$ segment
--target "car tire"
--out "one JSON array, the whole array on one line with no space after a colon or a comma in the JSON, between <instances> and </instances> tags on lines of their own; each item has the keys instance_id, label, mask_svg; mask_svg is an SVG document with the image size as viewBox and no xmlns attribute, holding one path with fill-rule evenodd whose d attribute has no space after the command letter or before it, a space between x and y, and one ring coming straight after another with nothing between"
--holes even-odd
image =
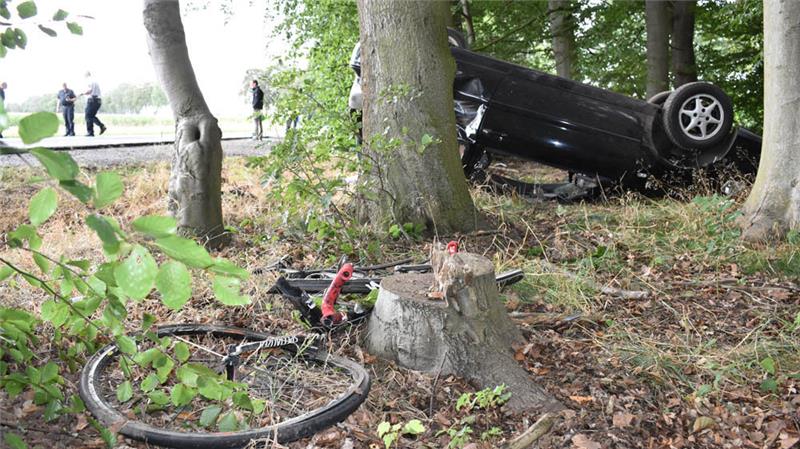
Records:
<instances>
[{"instance_id":1,"label":"car tire","mask_svg":"<svg viewBox=\"0 0 800 449\"><path fill-rule=\"evenodd\" d=\"M663 106L662 121L668 137L676 145L684 149L707 149L715 146L728 137L733 124L733 109L731 99L718 87L708 82L692 82L679 87L669 94Z\"/></svg>"},{"instance_id":2,"label":"car tire","mask_svg":"<svg viewBox=\"0 0 800 449\"><path fill-rule=\"evenodd\" d=\"M465 49L469 49L468 41L467 40L463 33L455 29L447 27L448 42L450 46Z\"/></svg>"},{"instance_id":3,"label":"car tire","mask_svg":"<svg viewBox=\"0 0 800 449\"><path fill-rule=\"evenodd\" d=\"M656 94L647 100L648 103L656 105L663 105L666 100L672 92L672 91L667 90L669 91L664 91Z\"/></svg>"}]
</instances>

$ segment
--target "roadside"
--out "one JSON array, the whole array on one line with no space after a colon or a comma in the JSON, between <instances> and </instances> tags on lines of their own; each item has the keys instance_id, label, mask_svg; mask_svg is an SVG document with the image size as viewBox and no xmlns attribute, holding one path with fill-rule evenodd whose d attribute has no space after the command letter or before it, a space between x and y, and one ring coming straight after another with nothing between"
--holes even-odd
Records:
<instances>
[{"instance_id":1,"label":"roadside","mask_svg":"<svg viewBox=\"0 0 800 449\"><path fill-rule=\"evenodd\" d=\"M68 150L69 153L81 167L100 167L128 165L157 161L170 161L174 150L173 144L139 145L137 146L101 148L76 150ZM223 141L223 150L226 157L237 156L262 156L268 152L276 140L266 140L259 142L244 139ZM29 155L0 155L0 167L16 167L29 165L34 166L38 164L35 158Z\"/></svg>"}]
</instances>

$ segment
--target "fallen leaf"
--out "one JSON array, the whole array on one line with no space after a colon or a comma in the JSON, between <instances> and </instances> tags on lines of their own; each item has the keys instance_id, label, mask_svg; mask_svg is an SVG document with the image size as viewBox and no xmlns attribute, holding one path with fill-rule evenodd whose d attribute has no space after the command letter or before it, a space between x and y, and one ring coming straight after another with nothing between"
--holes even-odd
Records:
<instances>
[{"instance_id":1,"label":"fallen leaf","mask_svg":"<svg viewBox=\"0 0 800 449\"><path fill-rule=\"evenodd\" d=\"M582 404L595 401L593 400L595 399L591 396L569 396L570 399L580 404Z\"/></svg>"},{"instance_id":2,"label":"fallen leaf","mask_svg":"<svg viewBox=\"0 0 800 449\"><path fill-rule=\"evenodd\" d=\"M702 430L714 427L716 423L713 418L708 417L704 416L700 416L695 419L693 426L692 432L695 433L702 431Z\"/></svg>"},{"instance_id":3,"label":"fallen leaf","mask_svg":"<svg viewBox=\"0 0 800 449\"><path fill-rule=\"evenodd\" d=\"M444 293L439 291L435 291L433 292L429 292L426 296L430 299L435 299L440 300L444 299Z\"/></svg>"},{"instance_id":4,"label":"fallen leaf","mask_svg":"<svg viewBox=\"0 0 800 449\"><path fill-rule=\"evenodd\" d=\"M613 427L624 428L630 425L635 417L635 415L625 412L618 412L613 415L612 419Z\"/></svg>"},{"instance_id":5,"label":"fallen leaf","mask_svg":"<svg viewBox=\"0 0 800 449\"><path fill-rule=\"evenodd\" d=\"M85 414L82 413L77 415L77 421L75 426L74 429L75 432L78 432L82 430L88 426L88 420L85 415Z\"/></svg>"},{"instance_id":6,"label":"fallen leaf","mask_svg":"<svg viewBox=\"0 0 800 449\"><path fill-rule=\"evenodd\" d=\"M796 436L790 436L787 434L781 434L780 437L781 438L780 443L781 444L780 449L789 449L795 446L800 441L800 437Z\"/></svg>"},{"instance_id":7,"label":"fallen leaf","mask_svg":"<svg viewBox=\"0 0 800 449\"><path fill-rule=\"evenodd\" d=\"M573 436L571 440L575 447L579 449L602 449L602 446L598 443L593 441L583 434L578 434Z\"/></svg>"},{"instance_id":8,"label":"fallen leaf","mask_svg":"<svg viewBox=\"0 0 800 449\"><path fill-rule=\"evenodd\" d=\"M343 436L338 429L332 427L332 429L316 435L314 439L314 443L321 446L328 446L341 440L342 436Z\"/></svg>"}]
</instances>

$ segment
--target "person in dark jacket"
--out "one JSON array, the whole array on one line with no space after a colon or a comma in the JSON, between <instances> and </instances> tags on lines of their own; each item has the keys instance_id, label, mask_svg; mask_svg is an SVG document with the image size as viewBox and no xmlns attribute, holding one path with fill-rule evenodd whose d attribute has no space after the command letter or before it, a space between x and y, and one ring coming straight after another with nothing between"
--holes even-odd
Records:
<instances>
[{"instance_id":1,"label":"person in dark jacket","mask_svg":"<svg viewBox=\"0 0 800 449\"><path fill-rule=\"evenodd\" d=\"M253 114L255 125L255 131L253 136L253 140L262 140L263 136L263 129L262 125L263 117L261 113L264 105L264 92L259 86L257 80L252 80L251 84L252 100Z\"/></svg>"},{"instance_id":2,"label":"person in dark jacket","mask_svg":"<svg viewBox=\"0 0 800 449\"><path fill-rule=\"evenodd\" d=\"M74 104L77 98L73 90L68 88L67 84L63 82L63 89L58 93L56 111L61 111L63 116L66 130L65 136L75 136L74 125Z\"/></svg>"}]
</instances>

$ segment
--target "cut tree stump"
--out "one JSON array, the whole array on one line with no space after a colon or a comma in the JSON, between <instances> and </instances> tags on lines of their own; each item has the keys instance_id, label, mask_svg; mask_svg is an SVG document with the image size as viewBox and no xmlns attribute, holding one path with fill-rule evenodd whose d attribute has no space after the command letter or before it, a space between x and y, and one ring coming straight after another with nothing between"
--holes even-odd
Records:
<instances>
[{"instance_id":1,"label":"cut tree stump","mask_svg":"<svg viewBox=\"0 0 800 449\"><path fill-rule=\"evenodd\" d=\"M498 294L493 266L489 260L479 255L461 252L451 255L443 251L435 251L432 255L433 274L397 274L383 279L377 301L369 319L366 345L370 353L413 370L459 376L482 388L493 388L504 383L512 395L506 407L514 411L559 411L564 406L533 381L529 373L514 360L512 344L522 342L521 334L507 314Z\"/></svg>"}]
</instances>

